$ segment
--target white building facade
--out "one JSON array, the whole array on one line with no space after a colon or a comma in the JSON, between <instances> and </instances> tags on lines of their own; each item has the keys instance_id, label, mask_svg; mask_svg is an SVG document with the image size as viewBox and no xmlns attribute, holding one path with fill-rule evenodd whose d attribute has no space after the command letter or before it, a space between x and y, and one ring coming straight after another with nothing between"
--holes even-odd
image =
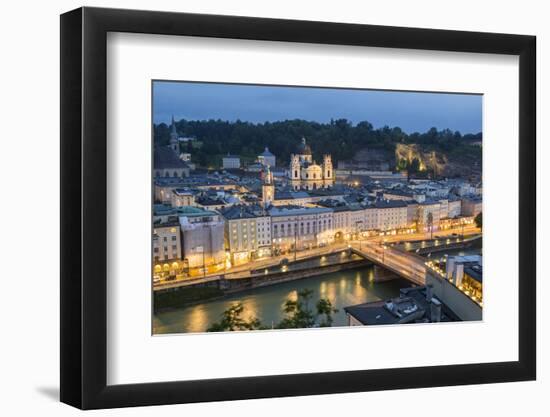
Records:
<instances>
[{"instance_id":1,"label":"white building facade","mask_svg":"<svg viewBox=\"0 0 550 417\"><path fill-rule=\"evenodd\" d=\"M203 213L198 213L180 216L179 221L182 234L183 259L187 260L189 268L204 268L208 270L223 267L225 262L224 237L224 220L218 213L199 210Z\"/></svg>"},{"instance_id":2,"label":"white building facade","mask_svg":"<svg viewBox=\"0 0 550 417\"><path fill-rule=\"evenodd\" d=\"M154 263L176 260L180 260L182 255L181 246L180 228L178 224L167 224L156 225L153 230L153 257Z\"/></svg>"},{"instance_id":3,"label":"white building facade","mask_svg":"<svg viewBox=\"0 0 550 417\"><path fill-rule=\"evenodd\" d=\"M275 155L271 153L267 147L266 147L263 153L259 155L258 156L257 158L259 163L264 166L271 167L275 167L276 165L276 159Z\"/></svg>"},{"instance_id":4,"label":"white building facade","mask_svg":"<svg viewBox=\"0 0 550 417\"><path fill-rule=\"evenodd\" d=\"M227 155L222 158L222 165L223 169L239 169L241 165L240 161L240 157L236 155Z\"/></svg>"},{"instance_id":5,"label":"white building facade","mask_svg":"<svg viewBox=\"0 0 550 417\"><path fill-rule=\"evenodd\" d=\"M328 208L318 207L309 208L305 207L274 207L269 210L271 218L271 230L272 246L275 253L285 253L290 251L307 249L325 245L333 242L335 236L333 218L333 210Z\"/></svg>"},{"instance_id":6,"label":"white building facade","mask_svg":"<svg viewBox=\"0 0 550 417\"><path fill-rule=\"evenodd\" d=\"M334 174L331 156L327 154L323 156L323 161L320 165L313 161L311 149L306 143L306 139L302 137L302 143L298 148L297 153L291 155L289 175L291 187L295 190L303 189L304 190L312 190L331 187L334 183Z\"/></svg>"}]
</instances>

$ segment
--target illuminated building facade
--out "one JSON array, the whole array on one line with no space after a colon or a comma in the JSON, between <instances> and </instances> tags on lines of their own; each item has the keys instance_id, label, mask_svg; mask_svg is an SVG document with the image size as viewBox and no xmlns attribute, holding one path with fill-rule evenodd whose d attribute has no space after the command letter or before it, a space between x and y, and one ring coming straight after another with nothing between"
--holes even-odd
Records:
<instances>
[{"instance_id":1,"label":"illuminated building facade","mask_svg":"<svg viewBox=\"0 0 550 417\"><path fill-rule=\"evenodd\" d=\"M271 218L271 230L272 246L275 253L285 253L289 251L307 249L328 244L334 241L333 209L321 207L311 207L283 206L281 207L272 207L269 211Z\"/></svg>"},{"instance_id":2,"label":"illuminated building facade","mask_svg":"<svg viewBox=\"0 0 550 417\"><path fill-rule=\"evenodd\" d=\"M323 156L323 161L320 165L315 162L312 157L312 152L310 146L306 144L306 139L302 137L302 142L298 148L296 153L291 155L289 175L291 187L295 190L303 189L304 190L312 190L331 187L334 183L334 174L331 156L327 154Z\"/></svg>"}]
</instances>

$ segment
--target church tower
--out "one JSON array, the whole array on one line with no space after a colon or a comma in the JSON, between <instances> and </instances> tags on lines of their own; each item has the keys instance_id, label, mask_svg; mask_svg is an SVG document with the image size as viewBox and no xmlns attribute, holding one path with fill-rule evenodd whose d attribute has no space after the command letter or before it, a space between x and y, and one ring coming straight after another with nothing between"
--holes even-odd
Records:
<instances>
[{"instance_id":1,"label":"church tower","mask_svg":"<svg viewBox=\"0 0 550 417\"><path fill-rule=\"evenodd\" d=\"M323 175L324 183L325 187L331 187L334 183L334 175L331 157L331 155L325 154L323 157Z\"/></svg>"},{"instance_id":2,"label":"church tower","mask_svg":"<svg viewBox=\"0 0 550 417\"><path fill-rule=\"evenodd\" d=\"M169 147L175 152L179 155L179 145L178 136L175 122L174 117L172 114L171 127L170 138Z\"/></svg>"},{"instance_id":3,"label":"church tower","mask_svg":"<svg viewBox=\"0 0 550 417\"><path fill-rule=\"evenodd\" d=\"M272 205L272 203L275 197L275 189L274 185L273 176L269 166L267 166L264 172L264 177L262 185L262 203L264 208L267 208Z\"/></svg>"},{"instance_id":4,"label":"church tower","mask_svg":"<svg viewBox=\"0 0 550 417\"><path fill-rule=\"evenodd\" d=\"M300 159L299 155L292 154L291 156L290 169L290 173L291 185L293 189L298 189L300 184L301 174L301 166Z\"/></svg>"}]
</instances>

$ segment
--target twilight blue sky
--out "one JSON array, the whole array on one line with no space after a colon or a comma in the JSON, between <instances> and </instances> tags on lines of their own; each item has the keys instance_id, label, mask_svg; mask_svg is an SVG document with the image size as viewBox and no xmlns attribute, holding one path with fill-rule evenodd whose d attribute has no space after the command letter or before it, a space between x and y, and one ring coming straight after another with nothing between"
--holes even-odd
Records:
<instances>
[{"instance_id":1,"label":"twilight blue sky","mask_svg":"<svg viewBox=\"0 0 550 417\"><path fill-rule=\"evenodd\" d=\"M355 123L366 120L377 128L387 125L391 127L398 126L408 133L426 131L431 128L458 130L462 133L479 133L482 128L482 95L428 93L293 87L275 87L267 86L155 81L153 89L153 115L155 123L169 123L172 113L177 120L184 118L190 120L219 119L233 121L238 119L251 122L275 121L289 119L301 119L320 122L328 122L332 119L345 118Z\"/></svg>"}]
</instances>

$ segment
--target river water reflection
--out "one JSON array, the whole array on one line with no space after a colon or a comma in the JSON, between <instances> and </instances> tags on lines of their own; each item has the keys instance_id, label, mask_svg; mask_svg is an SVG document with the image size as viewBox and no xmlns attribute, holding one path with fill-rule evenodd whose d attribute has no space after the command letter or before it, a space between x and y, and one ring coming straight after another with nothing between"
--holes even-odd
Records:
<instances>
[{"instance_id":1,"label":"river water reflection","mask_svg":"<svg viewBox=\"0 0 550 417\"><path fill-rule=\"evenodd\" d=\"M347 322L343 308L347 306L399 296L399 289L411 286L406 280L398 279L382 283L373 283L373 267L364 268L337 272L329 274L247 291L231 295L222 299L182 308L164 311L153 315L154 334L197 332L204 332L214 322L218 321L222 313L233 304L240 302L244 305L244 317L258 317L263 324L270 327L277 324L284 318L283 305L288 298L295 299L299 291L306 288L314 291L312 299L314 303L320 298L328 298L339 312L334 314L333 326L346 326Z\"/></svg>"}]
</instances>

